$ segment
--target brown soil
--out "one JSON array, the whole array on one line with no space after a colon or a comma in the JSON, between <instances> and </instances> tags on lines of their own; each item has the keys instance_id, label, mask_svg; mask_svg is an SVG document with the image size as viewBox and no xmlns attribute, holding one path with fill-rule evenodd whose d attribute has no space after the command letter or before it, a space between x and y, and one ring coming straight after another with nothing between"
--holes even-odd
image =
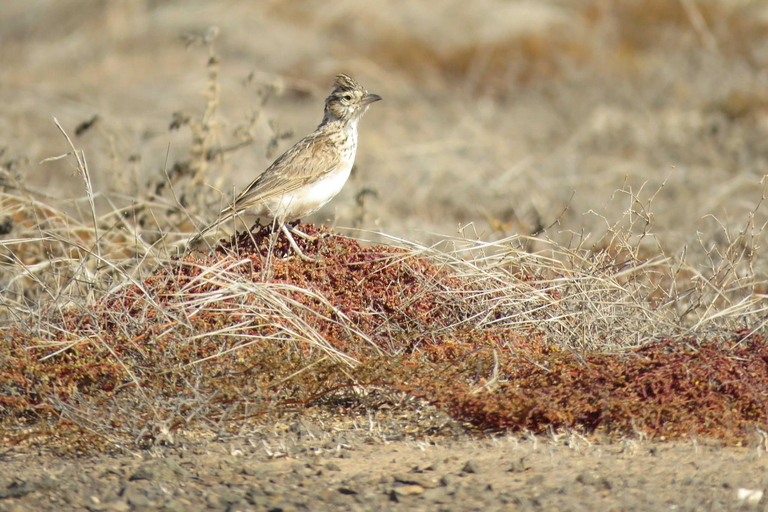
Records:
<instances>
[{"instance_id":1,"label":"brown soil","mask_svg":"<svg viewBox=\"0 0 768 512\"><path fill-rule=\"evenodd\" d=\"M255 438L193 442L174 448L160 447L130 455L87 455L72 457L22 449L7 450L2 454L3 474L0 478L0 511L45 510L176 510L283 511L320 510L421 510L426 511L515 510L763 510L766 500L758 495L768 487L768 468L763 450L709 446L705 444L628 440L612 443L591 443L577 436L522 438L515 436L477 438L460 434L449 438L412 438L402 434L365 433L367 426L356 431L304 417L280 432L267 432ZM364 426L370 418L357 418Z\"/></svg>"}]
</instances>

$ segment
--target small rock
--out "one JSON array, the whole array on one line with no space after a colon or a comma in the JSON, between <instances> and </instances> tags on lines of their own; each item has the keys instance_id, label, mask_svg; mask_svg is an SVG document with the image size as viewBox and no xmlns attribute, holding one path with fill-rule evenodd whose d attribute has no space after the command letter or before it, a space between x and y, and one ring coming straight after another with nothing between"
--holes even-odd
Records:
<instances>
[{"instance_id":1,"label":"small rock","mask_svg":"<svg viewBox=\"0 0 768 512\"><path fill-rule=\"evenodd\" d=\"M447 503L450 499L447 491L445 487L438 487L434 488L425 490L422 496L425 500L431 501L437 503Z\"/></svg>"},{"instance_id":2,"label":"small rock","mask_svg":"<svg viewBox=\"0 0 768 512\"><path fill-rule=\"evenodd\" d=\"M498 496L499 501L503 504L517 504L519 505L520 500L515 496L509 493L505 492L501 492Z\"/></svg>"},{"instance_id":3,"label":"small rock","mask_svg":"<svg viewBox=\"0 0 768 512\"><path fill-rule=\"evenodd\" d=\"M466 462L462 468L462 472L469 474L474 474L479 472L479 470L477 464L473 461L471 460Z\"/></svg>"},{"instance_id":4,"label":"small rock","mask_svg":"<svg viewBox=\"0 0 768 512\"><path fill-rule=\"evenodd\" d=\"M392 492L400 496L409 496L420 495L424 493L425 489L419 485L414 484L410 485L405 485L393 488Z\"/></svg>"},{"instance_id":5,"label":"small rock","mask_svg":"<svg viewBox=\"0 0 768 512\"><path fill-rule=\"evenodd\" d=\"M0 499L11 498L19 498L24 496L34 491L34 487L27 482L23 480L17 479L12 482L4 489L0 489Z\"/></svg>"},{"instance_id":6,"label":"small rock","mask_svg":"<svg viewBox=\"0 0 768 512\"><path fill-rule=\"evenodd\" d=\"M312 468L305 465L301 465L296 467L292 470L292 473L297 476L302 478L302 479L315 474L316 472Z\"/></svg>"},{"instance_id":7,"label":"small rock","mask_svg":"<svg viewBox=\"0 0 768 512\"><path fill-rule=\"evenodd\" d=\"M336 463L332 462L327 462L324 467L328 470L331 471L341 471L341 468Z\"/></svg>"},{"instance_id":8,"label":"small rock","mask_svg":"<svg viewBox=\"0 0 768 512\"><path fill-rule=\"evenodd\" d=\"M283 493L281 488L271 483L264 483L260 488L263 494L267 496L281 496Z\"/></svg>"},{"instance_id":9,"label":"small rock","mask_svg":"<svg viewBox=\"0 0 768 512\"><path fill-rule=\"evenodd\" d=\"M124 475L122 470L118 467L109 467L99 476L102 478L106 478L114 476L115 477L122 478Z\"/></svg>"},{"instance_id":10,"label":"small rock","mask_svg":"<svg viewBox=\"0 0 768 512\"><path fill-rule=\"evenodd\" d=\"M530 470L530 466L525 463L525 457L521 457L518 461L512 463L510 467L507 471L510 472L524 472Z\"/></svg>"},{"instance_id":11,"label":"small rock","mask_svg":"<svg viewBox=\"0 0 768 512\"><path fill-rule=\"evenodd\" d=\"M209 493L206 497L206 502L209 508L218 509L223 509L224 505L218 494L214 493Z\"/></svg>"},{"instance_id":12,"label":"small rock","mask_svg":"<svg viewBox=\"0 0 768 512\"><path fill-rule=\"evenodd\" d=\"M227 490L222 492L219 496L220 501L229 506L239 503L242 499L240 495L235 492L230 490Z\"/></svg>"},{"instance_id":13,"label":"small rock","mask_svg":"<svg viewBox=\"0 0 768 512\"><path fill-rule=\"evenodd\" d=\"M316 499L327 504L337 507L348 507L350 501L350 497L357 495L355 494L349 494L340 492L339 489L328 488L330 489L324 489L318 492L316 496ZM319 508L319 510L336 510L330 506Z\"/></svg>"},{"instance_id":14,"label":"small rock","mask_svg":"<svg viewBox=\"0 0 768 512\"><path fill-rule=\"evenodd\" d=\"M175 480L181 477L188 478L192 475L175 461L171 459L160 459L140 466L129 476L129 481L133 481L143 479L150 481L162 481L166 482Z\"/></svg>"},{"instance_id":15,"label":"small rock","mask_svg":"<svg viewBox=\"0 0 768 512\"><path fill-rule=\"evenodd\" d=\"M356 501L359 503L369 503L374 501L378 501L380 499L381 493L377 492L368 492L364 494L360 494L356 496Z\"/></svg>"},{"instance_id":16,"label":"small rock","mask_svg":"<svg viewBox=\"0 0 768 512\"><path fill-rule=\"evenodd\" d=\"M60 482L55 476L45 473L40 480L36 486L38 490L49 491L58 488Z\"/></svg>"},{"instance_id":17,"label":"small rock","mask_svg":"<svg viewBox=\"0 0 768 512\"><path fill-rule=\"evenodd\" d=\"M440 466L440 465L439 461L433 461L428 465L423 468L424 471L436 471Z\"/></svg>"},{"instance_id":18,"label":"small rock","mask_svg":"<svg viewBox=\"0 0 768 512\"><path fill-rule=\"evenodd\" d=\"M154 505L143 493L136 489L129 489L124 493L124 497L131 506L137 508L148 508Z\"/></svg>"},{"instance_id":19,"label":"small rock","mask_svg":"<svg viewBox=\"0 0 768 512\"><path fill-rule=\"evenodd\" d=\"M162 509L171 512L185 512L189 510L189 505L186 505L179 500L173 498L165 502Z\"/></svg>"},{"instance_id":20,"label":"small rock","mask_svg":"<svg viewBox=\"0 0 768 512\"><path fill-rule=\"evenodd\" d=\"M758 504L763 497L764 493L764 490L755 489L739 488L737 491L737 497L738 501L752 505Z\"/></svg>"},{"instance_id":21,"label":"small rock","mask_svg":"<svg viewBox=\"0 0 768 512\"><path fill-rule=\"evenodd\" d=\"M249 507L246 506L248 505L238 504L233 504L228 509L227 507L226 512L249 512L253 510ZM286 510L288 509L282 508L280 510Z\"/></svg>"},{"instance_id":22,"label":"small rock","mask_svg":"<svg viewBox=\"0 0 768 512\"><path fill-rule=\"evenodd\" d=\"M259 507L267 508L271 501L269 497L264 495L252 494L249 493L246 498L249 504Z\"/></svg>"},{"instance_id":23,"label":"small rock","mask_svg":"<svg viewBox=\"0 0 768 512\"><path fill-rule=\"evenodd\" d=\"M419 485L425 488L434 488L438 484L425 478L413 475L403 474L399 474L394 476L394 480L398 483Z\"/></svg>"},{"instance_id":24,"label":"small rock","mask_svg":"<svg viewBox=\"0 0 768 512\"><path fill-rule=\"evenodd\" d=\"M610 490L612 486L606 477L597 477L588 473L580 473L576 478L576 482L580 483L584 485L588 485L600 490Z\"/></svg>"},{"instance_id":25,"label":"small rock","mask_svg":"<svg viewBox=\"0 0 768 512\"><path fill-rule=\"evenodd\" d=\"M128 503L124 500L116 500L108 503L109 507L107 510L111 512L126 512L131 509Z\"/></svg>"},{"instance_id":26,"label":"small rock","mask_svg":"<svg viewBox=\"0 0 768 512\"><path fill-rule=\"evenodd\" d=\"M264 466L256 466L244 465L238 470L241 474L253 477L263 477L267 470Z\"/></svg>"},{"instance_id":27,"label":"small rock","mask_svg":"<svg viewBox=\"0 0 768 512\"><path fill-rule=\"evenodd\" d=\"M104 503L98 502L85 505L85 508L92 512L127 512L131 508L125 500L117 500L112 502Z\"/></svg>"}]
</instances>

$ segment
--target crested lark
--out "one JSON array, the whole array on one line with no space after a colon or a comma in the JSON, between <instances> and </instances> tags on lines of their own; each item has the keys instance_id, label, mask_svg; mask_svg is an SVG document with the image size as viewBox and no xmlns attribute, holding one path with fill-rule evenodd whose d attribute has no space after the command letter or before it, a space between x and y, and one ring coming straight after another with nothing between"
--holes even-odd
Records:
<instances>
[{"instance_id":1,"label":"crested lark","mask_svg":"<svg viewBox=\"0 0 768 512\"><path fill-rule=\"evenodd\" d=\"M293 228L289 224L315 212L328 202L340 191L350 175L356 152L358 122L371 103L381 100L380 96L369 93L348 75L341 74L335 77L334 90L326 100L323 120L316 130L289 149L237 196L234 202L220 213L218 220L204 228L190 243L194 242L207 232L241 213L248 211L258 216L270 218L285 234L295 252L303 259L310 259L300 250L291 233L307 236Z\"/></svg>"}]
</instances>

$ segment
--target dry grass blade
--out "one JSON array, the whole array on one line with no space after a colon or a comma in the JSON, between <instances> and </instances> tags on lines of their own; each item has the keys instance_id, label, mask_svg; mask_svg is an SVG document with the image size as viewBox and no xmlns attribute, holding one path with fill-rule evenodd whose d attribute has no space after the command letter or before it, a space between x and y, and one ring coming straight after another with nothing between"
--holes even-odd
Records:
<instances>
[{"instance_id":1,"label":"dry grass blade","mask_svg":"<svg viewBox=\"0 0 768 512\"><path fill-rule=\"evenodd\" d=\"M94 243L96 250L96 254L100 257L101 253L99 244L98 225L96 219L96 209L94 199L94 194L90 174L85 157L84 152L77 150L69 136L60 124L56 117L53 117L54 122L67 141L72 151L67 154L44 160L40 163L65 157L71 155L75 157L76 163L76 170L83 180L88 201L90 205L94 234Z\"/></svg>"}]
</instances>

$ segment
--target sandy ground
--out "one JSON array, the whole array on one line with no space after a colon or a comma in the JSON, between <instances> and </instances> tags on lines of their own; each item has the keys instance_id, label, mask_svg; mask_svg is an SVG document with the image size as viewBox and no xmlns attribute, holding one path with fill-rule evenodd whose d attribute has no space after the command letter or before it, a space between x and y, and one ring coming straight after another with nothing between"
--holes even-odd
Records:
<instances>
[{"instance_id":1,"label":"sandy ground","mask_svg":"<svg viewBox=\"0 0 768 512\"><path fill-rule=\"evenodd\" d=\"M124 455L57 456L13 449L2 454L3 474L0 478L0 511L42 510L258 510L411 510L436 511L556 510L567 511L614 510L765 510L766 500L760 497L768 485L768 463L764 451L753 448L721 448L693 443L670 443L630 440L613 443L591 443L577 436L531 439L509 436L480 439L465 435L437 439L370 436L361 431L323 430L309 419L298 421L281 434L249 439L222 439Z\"/></svg>"}]
</instances>

